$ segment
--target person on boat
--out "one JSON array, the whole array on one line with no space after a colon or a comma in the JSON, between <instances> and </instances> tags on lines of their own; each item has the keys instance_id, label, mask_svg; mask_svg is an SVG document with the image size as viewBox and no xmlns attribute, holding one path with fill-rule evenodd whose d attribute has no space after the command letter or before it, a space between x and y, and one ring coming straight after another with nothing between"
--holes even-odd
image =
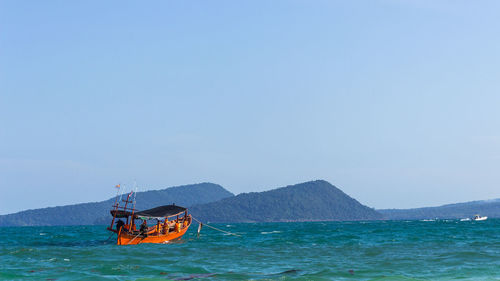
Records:
<instances>
[{"instance_id":1,"label":"person on boat","mask_svg":"<svg viewBox=\"0 0 500 281\"><path fill-rule=\"evenodd\" d=\"M126 224L124 223L121 219L117 221L116 224L116 228L118 232L119 232L121 228Z\"/></svg>"},{"instance_id":2,"label":"person on boat","mask_svg":"<svg viewBox=\"0 0 500 281\"><path fill-rule=\"evenodd\" d=\"M169 228L174 228L175 226L175 221L169 221L168 224Z\"/></svg>"},{"instance_id":3,"label":"person on boat","mask_svg":"<svg viewBox=\"0 0 500 281\"><path fill-rule=\"evenodd\" d=\"M165 234L168 234L169 230L169 226L167 218L163 224L162 228L163 228L162 232Z\"/></svg>"},{"instance_id":4,"label":"person on boat","mask_svg":"<svg viewBox=\"0 0 500 281\"><path fill-rule=\"evenodd\" d=\"M142 222L140 229L140 233L144 235L147 235L148 229L147 223L146 220L143 220L143 224Z\"/></svg>"}]
</instances>

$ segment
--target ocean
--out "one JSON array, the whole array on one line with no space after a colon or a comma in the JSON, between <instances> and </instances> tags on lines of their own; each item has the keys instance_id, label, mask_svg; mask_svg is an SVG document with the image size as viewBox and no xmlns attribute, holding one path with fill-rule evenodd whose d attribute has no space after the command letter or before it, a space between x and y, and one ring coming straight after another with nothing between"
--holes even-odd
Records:
<instances>
[{"instance_id":1,"label":"ocean","mask_svg":"<svg viewBox=\"0 0 500 281\"><path fill-rule=\"evenodd\" d=\"M452 220L412 221L252 223L212 224L218 228L241 235L241 237L229 235L204 227L199 238L196 237L197 224L193 224L182 240L166 244L144 244L129 246L115 246L115 236L108 239L111 233L105 230L105 226L17 227L0 227L0 280L7 280L456 280L500 280L500 219L489 219L482 222Z\"/></svg>"}]
</instances>

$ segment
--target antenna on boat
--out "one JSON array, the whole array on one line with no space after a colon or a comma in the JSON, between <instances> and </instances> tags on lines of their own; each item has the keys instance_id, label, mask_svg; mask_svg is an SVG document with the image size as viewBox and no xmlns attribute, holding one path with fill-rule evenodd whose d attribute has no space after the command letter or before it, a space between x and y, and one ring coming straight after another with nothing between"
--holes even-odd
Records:
<instances>
[{"instance_id":1,"label":"antenna on boat","mask_svg":"<svg viewBox=\"0 0 500 281\"><path fill-rule=\"evenodd\" d=\"M134 193L133 206L134 211L135 209L136 201L137 187L137 183L135 179L134 182L134 187L135 189Z\"/></svg>"},{"instance_id":2,"label":"antenna on boat","mask_svg":"<svg viewBox=\"0 0 500 281\"><path fill-rule=\"evenodd\" d=\"M115 205L119 202L118 200L118 196L120 192L121 188L121 184L119 184L114 187L117 188L117 193L115 197L115 201L114 205ZM120 201L121 199L121 193L120 195Z\"/></svg>"},{"instance_id":3,"label":"antenna on boat","mask_svg":"<svg viewBox=\"0 0 500 281\"><path fill-rule=\"evenodd\" d=\"M123 191L125 188L122 189L121 186L121 184L118 185L119 187L118 191L120 196L118 202L121 202L123 193ZM118 197L118 194L117 195Z\"/></svg>"}]
</instances>

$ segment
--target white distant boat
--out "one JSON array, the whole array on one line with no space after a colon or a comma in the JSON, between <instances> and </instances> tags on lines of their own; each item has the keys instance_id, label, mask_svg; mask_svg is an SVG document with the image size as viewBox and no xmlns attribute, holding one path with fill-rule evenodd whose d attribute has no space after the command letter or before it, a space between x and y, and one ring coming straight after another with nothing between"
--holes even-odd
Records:
<instances>
[{"instance_id":1,"label":"white distant boat","mask_svg":"<svg viewBox=\"0 0 500 281\"><path fill-rule=\"evenodd\" d=\"M472 220L477 221L483 221L487 219L489 217L485 216L475 215L472 219Z\"/></svg>"}]
</instances>

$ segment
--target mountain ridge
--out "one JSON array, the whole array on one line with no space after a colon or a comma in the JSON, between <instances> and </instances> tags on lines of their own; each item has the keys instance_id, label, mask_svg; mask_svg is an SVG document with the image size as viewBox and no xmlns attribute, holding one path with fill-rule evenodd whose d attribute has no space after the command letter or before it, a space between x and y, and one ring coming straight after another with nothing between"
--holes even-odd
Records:
<instances>
[{"instance_id":1,"label":"mountain ridge","mask_svg":"<svg viewBox=\"0 0 500 281\"><path fill-rule=\"evenodd\" d=\"M116 199L116 196L103 201L82 203L51 207L26 210L10 214L0 215L0 226L23 226L82 225L105 224L109 223L109 211ZM220 185L205 182L204 183L176 186L158 190L153 190L141 192L137 192L137 209L146 209L155 207L159 205L164 205L174 203L188 207L198 204L216 201L226 197L235 196Z\"/></svg>"},{"instance_id":2,"label":"mountain ridge","mask_svg":"<svg viewBox=\"0 0 500 281\"><path fill-rule=\"evenodd\" d=\"M382 215L378 213L373 209L363 205L327 181L321 180L316 180L278 188L261 192L243 193L214 202L194 206L190 209L192 214L206 221L219 222L269 222L292 221L317 221L340 220L362 220L381 219Z\"/></svg>"},{"instance_id":3,"label":"mountain ridge","mask_svg":"<svg viewBox=\"0 0 500 281\"><path fill-rule=\"evenodd\" d=\"M478 214L492 218L500 217L500 198L455 203L438 206L406 209L382 209L376 210L362 204L325 180L315 180L259 192L251 192L235 195L219 185L211 183L204 183L176 186L163 189L138 192L136 210L142 210L173 203L189 208L193 216L206 222L274 222L356 220L410 220L442 218L447 219L465 218ZM117 197L113 197L103 201L91 202L68 205L26 210L6 215L0 215L0 226L85 225L104 225L109 223L109 211Z\"/></svg>"}]
</instances>

